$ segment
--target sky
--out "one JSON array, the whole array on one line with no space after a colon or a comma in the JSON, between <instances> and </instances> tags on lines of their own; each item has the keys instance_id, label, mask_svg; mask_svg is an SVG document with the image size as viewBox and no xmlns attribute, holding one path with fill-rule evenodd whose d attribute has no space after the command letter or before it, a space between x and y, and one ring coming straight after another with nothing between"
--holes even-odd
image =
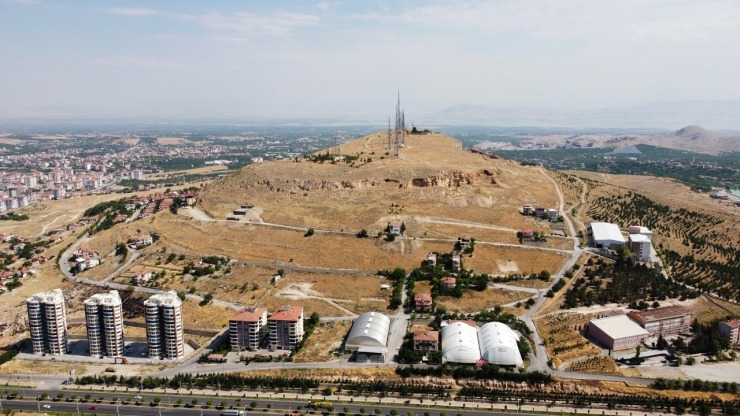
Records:
<instances>
[{"instance_id":1,"label":"sky","mask_svg":"<svg viewBox=\"0 0 740 416\"><path fill-rule=\"evenodd\" d=\"M386 117L392 113L398 90L405 108L419 114L432 113L454 105L515 106L568 110L635 105L658 101L709 100L740 100L740 84L736 75L740 64L740 1L639 0L601 1L585 0L527 1L266 1L96 1L0 0L0 117L53 116L98 117Z\"/></svg>"}]
</instances>

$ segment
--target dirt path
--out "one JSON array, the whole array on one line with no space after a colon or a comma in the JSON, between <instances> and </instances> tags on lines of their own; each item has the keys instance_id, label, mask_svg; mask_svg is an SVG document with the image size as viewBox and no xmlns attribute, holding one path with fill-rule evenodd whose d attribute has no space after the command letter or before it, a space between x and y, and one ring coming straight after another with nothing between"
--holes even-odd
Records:
<instances>
[{"instance_id":1,"label":"dirt path","mask_svg":"<svg viewBox=\"0 0 740 416\"><path fill-rule=\"evenodd\" d=\"M344 302L349 300L341 299L334 299L326 297L321 293L311 289L312 283L301 282L299 283L294 283L279 291L275 296L291 299L314 299L323 301L329 304L350 316L356 316L358 315L338 304L340 302Z\"/></svg>"}]
</instances>

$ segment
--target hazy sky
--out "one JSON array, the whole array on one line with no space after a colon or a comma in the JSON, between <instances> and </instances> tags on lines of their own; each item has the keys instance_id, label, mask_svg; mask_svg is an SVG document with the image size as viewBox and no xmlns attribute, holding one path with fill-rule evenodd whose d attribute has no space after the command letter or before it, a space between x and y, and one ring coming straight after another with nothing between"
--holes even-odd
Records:
<instances>
[{"instance_id":1,"label":"hazy sky","mask_svg":"<svg viewBox=\"0 0 740 416\"><path fill-rule=\"evenodd\" d=\"M575 109L628 105L667 100L740 100L740 1L585 0L452 2L408 1L279 2L275 1L141 1L98 1L0 0L0 116L57 114L81 116L217 116L258 117L390 115L398 88L406 108L416 113L432 112L457 104Z\"/></svg>"}]
</instances>

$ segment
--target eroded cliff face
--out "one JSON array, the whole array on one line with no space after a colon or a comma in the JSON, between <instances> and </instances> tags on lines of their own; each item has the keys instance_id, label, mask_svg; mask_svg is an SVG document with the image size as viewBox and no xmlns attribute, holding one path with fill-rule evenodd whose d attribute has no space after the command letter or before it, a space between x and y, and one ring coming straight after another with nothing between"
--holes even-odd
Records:
<instances>
[{"instance_id":1,"label":"eroded cliff face","mask_svg":"<svg viewBox=\"0 0 740 416\"><path fill-rule=\"evenodd\" d=\"M475 172L466 172L454 170L442 172L440 174L426 177L412 179L407 186L420 187L434 187L438 186L452 188L456 188L464 186L474 186L478 184L482 178L490 178L492 184L496 183L493 172L489 170L482 170Z\"/></svg>"},{"instance_id":2,"label":"eroded cliff face","mask_svg":"<svg viewBox=\"0 0 740 416\"><path fill-rule=\"evenodd\" d=\"M481 179L490 180L490 183L495 184L495 172L486 169L475 172L467 172L456 170L443 171L438 174L425 177L414 178L408 181L388 178L383 179L377 178L368 178L351 181L312 180L284 179L279 178L259 180L251 183L242 183L247 190L256 186L267 186L271 192L285 192L293 194L300 192L323 190L358 189L376 186L387 183L401 183L403 188L414 187L439 187L456 188L466 186L474 186L480 183Z\"/></svg>"}]
</instances>

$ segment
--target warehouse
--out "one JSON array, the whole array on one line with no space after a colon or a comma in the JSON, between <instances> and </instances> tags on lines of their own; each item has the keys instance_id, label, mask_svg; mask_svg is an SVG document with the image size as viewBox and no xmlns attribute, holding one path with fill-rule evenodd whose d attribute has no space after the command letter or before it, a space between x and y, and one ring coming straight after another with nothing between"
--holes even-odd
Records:
<instances>
[{"instance_id":1,"label":"warehouse","mask_svg":"<svg viewBox=\"0 0 740 416\"><path fill-rule=\"evenodd\" d=\"M598 248L602 248L617 249L625 245L626 241L618 226L614 224L602 222L593 222L587 224L587 232L589 237L592 241L594 246Z\"/></svg>"},{"instance_id":2,"label":"warehouse","mask_svg":"<svg viewBox=\"0 0 740 416\"><path fill-rule=\"evenodd\" d=\"M369 312L358 316L353 325L345 343L344 351L356 351L362 347L368 347L377 352L381 349L385 350L390 327L390 319L386 316L380 313L374 312Z\"/></svg>"},{"instance_id":3,"label":"warehouse","mask_svg":"<svg viewBox=\"0 0 740 416\"><path fill-rule=\"evenodd\" d=\"M442 337L442 358L443 362L448 362L468 364L475 364L481 357L478 339L478 332L476 327L463 322L454 322L442 327L441 333Z\"/></svg>"},{"instance_id":4,"label":"warehouse","mask_svg":"<svg viewBox=\"0 0 740 416\"><path fill-rule=\"evenodd\" d=\"M523 367L523 361L517 343L519 337L513 330L503 323L497 322L492 322L484 325L480 328L478 335L481 354L481 358L491 364Z\"/></svg>"},{"instance_id":5,"label":"warehouse","mask_svg":"<svg viewBox=\"0 0 740 416\"><path fill-rule=\"evenodd\" d=\"M612 350L622 350L635 348L641 344L644 340L650 336L649 332L647 331L626 315L618 315L592 320L588 323L588 334L606 348Z\"/></svg>"}]
</instances>

